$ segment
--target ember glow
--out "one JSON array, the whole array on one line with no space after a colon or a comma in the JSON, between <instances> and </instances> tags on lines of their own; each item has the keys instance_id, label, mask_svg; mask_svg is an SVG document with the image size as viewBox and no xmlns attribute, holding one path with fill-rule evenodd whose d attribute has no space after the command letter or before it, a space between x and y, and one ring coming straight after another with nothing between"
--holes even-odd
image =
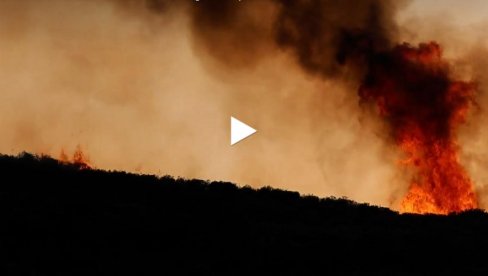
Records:
<instances>
[{"instance_id":1,"label":"ember glow","mask_svg":"<svg viewBox=\"0 0 488 276\"><path fill-rule=\"evenodd\" d=\"M451 79L449 67L442 59L441 47L436 43L432 42L414 47L407 44L399 45L389 52L380 53L372 59L371 67L359 91L363 101L374 101L377 105L379 113L390 123L393 138L405 157L399 163L414 173L408 192L401 203L400 212L445 214L479 207L472 183L464 168L459 163L456 128L464 122L468 109L472 103L476 88L473 83Z\"/></svg>"}]
</instances>

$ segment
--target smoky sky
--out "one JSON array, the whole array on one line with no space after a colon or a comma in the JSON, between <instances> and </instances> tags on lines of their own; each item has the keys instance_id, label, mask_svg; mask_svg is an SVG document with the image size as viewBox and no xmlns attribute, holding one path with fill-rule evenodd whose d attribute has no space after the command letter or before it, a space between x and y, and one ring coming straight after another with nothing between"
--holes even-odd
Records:
<instances>
[{"instance_id":1,"label":"smoky sky","mask_svg":"<svg viewBox=\"0 0 488 276\"><path fill-rule=\"evenodd\" d=\"M25 150L58 156L62 149L70 156L79 144L95 167L209 179L220 179L256 186L268 185L322 196L337 195L388 206L405 192L408 180L396 169L397 154L388 136L392 126L369 110L372 105L362 105L358 89L371 68L384 68L374 61L406 39L411 42L416 29L431 29L428 24L407 24L413 32L406 34L405 25L397 26L397 14L406 8L409 1L253 0L234 1L104 0L68 0L24 1L0 0L0 116L0 127L10 130L0 139L1 151L13 153ZM228 148L228 118L232 115L257 128L259 135L235 148ZM426 39L452 38L449 31L442 31Z\"/></svg>"},{"instance_id":2,"label":"smoky sky","mask_svg":"<svg viewBox=\"0 0 488 276\"><path fill-rule=\"evenodd\" d=\"M472 101L474 84L455 80L443 60L441 46L435 43L410 46L408 42L399 43L396 36L398 29L394 20L398 8L393 1L283 1L273 1L275 14L261 14L256 21L255 14L242 12L235 3L221 4L217 1L209 1L192 7L194 33L210 52L218 52L213 55L226 61L233 60L226 56L247 55L246 61L264 54L256 51L265 40L262 30L269 30L270 40L278 49L289 50L306 72L326 78L338 77L345 73L357 78L361 85L357 92L362 102L376 104L389 125L392 140L402 147L406 140L419 141L418 149L404 152L408 158L415 158L412 168L427 164L414 172L413 183L418 183L423 176L437 173L443 181L434 181L435 177L428 177L419 184L424 190L432 191L436 204L442 206L453 205L452 211L462 210L462 198L466 193L472 195L470 181L456 181L451 178L465 179L464 168L454 161L458 157L456 135L462 115ZM460 175L455 177L440 166L444 162L452 162L449 167ZM243 46L243 50L230 51L225 47L229 44ZM436 156L440 146L442 151L452 152L451 156ZM439 189L444 189L439 193L452 194L447 200L438 194ZM218 40L222 36L231 37L225 40ZM256 11L266 10L255 7ZM270 24L262 28L260 24ZM464 194L455 194L462 190ZM430 160L436 158L435 163Z\"/></svg>"}]
</instances>

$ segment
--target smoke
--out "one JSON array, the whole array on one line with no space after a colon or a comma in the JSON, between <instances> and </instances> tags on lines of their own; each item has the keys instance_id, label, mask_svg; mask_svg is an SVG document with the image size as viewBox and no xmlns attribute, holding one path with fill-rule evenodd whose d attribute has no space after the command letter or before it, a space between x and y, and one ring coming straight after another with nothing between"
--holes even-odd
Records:
<instances>
[{"instance_id":1,"label":"smoke","mask_svg":"<svg viewBox=\"0 0 488 276\"><path fill-rule=\"evenodd\" d=\"M368 52L389 48L397 32L394 20L398 7L405 5L406 1L376 1L372 0L352 1L332 1L304 0L294 1L288 0L248 1L244 4L231 1L222 2L214 0L208 0L192 6L193 24L193 30L198 42L213 56L234 66L243 61L252 62L267 53L269 43L273 43L281 49L290 50L296 57L302 67L310 73L315 73L330 77L346 70L344 65L350 60L357 62L369 54Z\"/></svg>"},{"instance_id":2,"label":"smoke","mask_svg":"<svg viewBox=\"0 0 488 276\"><path fill-rule=\"evenodd\" d=\"M275 0L217 1L113 0L87 1L77 0L23 1L3 0L0 4L0 125L6 131L0 138L0 152L12 153L26 150L58 156L63 149L69 154L80 144L95 167L233 181L258 187L266 185L325 196L335 195L387 206L395 206L408 188L409 176L395 165L400 156L392 138L388 122L380 120L373 105L361 105L357 90L370 64L369 57L392 48L407 33L396 24L397 12L407 5L406 1L297 1ZM258 129L259 133L233 148L228 145L229 118L231 114Z\"/></svg>"}]
</instances>

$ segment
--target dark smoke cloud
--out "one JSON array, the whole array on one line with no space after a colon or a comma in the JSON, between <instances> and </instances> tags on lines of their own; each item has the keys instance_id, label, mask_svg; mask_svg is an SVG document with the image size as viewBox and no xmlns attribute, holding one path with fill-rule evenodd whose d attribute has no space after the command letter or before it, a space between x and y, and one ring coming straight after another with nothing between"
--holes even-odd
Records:
<instances>
[{"instance_id":1,"label":"dark smoke cloud","mask_svg":"<svg viewBox=\"0 0 488 276\"><path fill-rule=\"evenodd\" d=\"M191 6L191 22L196 48L204 48L205 54L209 54L219 62L232 67L248 67L254 65L264 56L269 53L270 45L273 41L273 26L276 8L274 1L248 1L244 2L232 1L219 1L211 0L209 1L201 1Z\"/></svg>"},{"instance_id":2,"label":"dark smoke cloud","mask_svg":"<svg viewBox=\"0 0 488 276\"><path fill-rule=\"evenodd\" d=\"M276 35L277 43L283 47L290 47L296 54L301 64L309 71L328 75L333 74L341 70L341 66L350 61L358 62L375 52L390 46L395 27L393 20L396 8L392 1L377 1L373 0L359 1L298 1L282 0L280 4L280 14L276 23Z\"/></svg>"},{"instance_id":3,"label":"dark smoke cloud","mask_svg":"<svg viewBox=\"0 0 488 276\"><path fill-rule=\"evenodd\" d=\"M197 43L203 44L210 53L226 64L235 65L243 65L254 62L265 54L265 48L271 43L278 48L292 52L304 69L311 73L327 76L333 76L345 70L344 65L351 62L361 66L367 63L366 59L374 53L390 47L395 39L396 28L394 20L397 11L406 1L372 0L348 1L316 0L289 0L247 1L246 2L206 0L192 6L193 28Z\"/></svg>"}]
</instances>

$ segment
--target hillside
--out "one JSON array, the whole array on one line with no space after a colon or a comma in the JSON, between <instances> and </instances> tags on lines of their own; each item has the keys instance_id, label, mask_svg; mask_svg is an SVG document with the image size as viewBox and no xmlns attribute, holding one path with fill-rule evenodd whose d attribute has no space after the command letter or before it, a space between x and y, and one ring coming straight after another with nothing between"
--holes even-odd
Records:
<instances>
[{"instance_id":1,"label":"hillside","mask_svg":"<svg viewBox=\"0 0 488 276\"><path fill-rule=\"evenodd\" d=\"M0 251L4 256L0 262L0 275L299 275L349 275L353 274L396 275L487 274L488 264L483 254L488 248L488 215L480 210L447 216L400 215L388 209L360 204L344 199L325 199L269 188L256 189L238 187L230 183L177 179L79 168L75 165L61 164L53 159L24 154L18 157L0 156L0 194L1 214Z\"/></svg>"}]
</instances>

